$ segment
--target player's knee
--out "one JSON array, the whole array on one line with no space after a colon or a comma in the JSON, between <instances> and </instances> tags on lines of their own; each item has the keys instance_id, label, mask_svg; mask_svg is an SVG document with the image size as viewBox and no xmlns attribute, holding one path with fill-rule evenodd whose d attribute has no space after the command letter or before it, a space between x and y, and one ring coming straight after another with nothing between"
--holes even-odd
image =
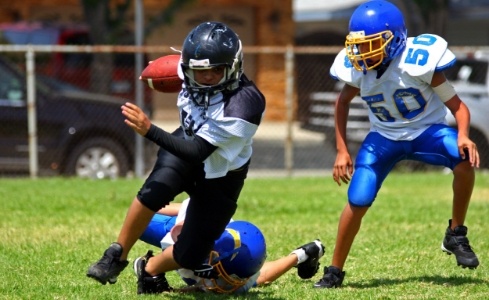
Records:
<instances>
[{"instance_id":1,"label":"player's knee","mask_svg":"<svg viewBox=\"0 0 489 300\"><path fill-rule=\"evenodd\" d=\"M364 190L355 189L355 191L351 190L348 193L348 201L351 206L358 207L370 207L374 201L375 199L375 195Z\"/></svg>"},{"instance_id":2,"label":"player's knee","mask_svg":"<svg viewBox=\"0 0 489 300\"><path fill-rule=\"evenodd\" d=\"M350 199L348 200L349 204L353 207L360 208L367 207L367 208L371 206L373 202L373 198L372 200L364 198L360 199Z\"/></svg>"},{"instance_id":3,"label":"player's knee","mask_svg":"<svg viewBox=\"0 0 489 300\"><path fill-rule=\"evenodd\" d=\"M161 201L160 199L157 200L153 199L149 199L145 197L141 197L139 194L136 198L142 205L155 212L156 212L163 207L169 203L170 202L165 203L165 201Z\"/></svg>"},{"instance_id":4,"label":"player's knee","mask_svg":"<svg viewBox=\"0 0 489 300\"><path fill-rule=\"evenodd\" d=\"M455 176L474 176L475 172L474 168L472 166L468 160L464 160L456 165L453 169L453 172Z\"/></svg>"},{"instance_id":5,"label":"player's knee","mask_svg":"<svg viewBox=\"0 0 489 300\"><path fill-rule=\"evenodd\" d=\"M175 245L173 249L173 256L178 265L182 267L187 269L194 270L205 262L205 260L209 255L213 246L213 242L208 245L193 245L188 243L182 247L177 247L181 245Z\"/></svg>"}]
</instances>

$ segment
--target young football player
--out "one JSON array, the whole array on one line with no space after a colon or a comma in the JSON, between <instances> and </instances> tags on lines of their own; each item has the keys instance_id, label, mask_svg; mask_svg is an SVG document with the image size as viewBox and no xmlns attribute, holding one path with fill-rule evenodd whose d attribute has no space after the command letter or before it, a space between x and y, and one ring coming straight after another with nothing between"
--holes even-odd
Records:
<instances>
[{"instance_id":1,"label":"young football player","mask_svg":"<svg viewBox=\"0 0 489 300\"><path fill-rule=\"evenodd\" d=\"M455 255L457 263L463 267L475 268L480 264L467 239L467 228L464 224L474 184L475 174L474 168L479 166L479 155L476 145L469 137L470 113L442 72L454 64L455 56L447 47L447 42L440 36L428 34L408 38L401 10L388 1L368 1L358 6L351 16L344 49L337 56L330 70L332 77L345 83L336 101L335 116L337 155L333 170L333 179L339 185L349 183L347 204L340 217L335 248L330 267L325 267L323 278L314 285L318 288L333 288L341 286L345 276L344 265L355 237L359 230L364 215L373 203L384 180L397 162L408 159L447 167L453 171L453 205L451 215L441 247L443 251ZM347 146L346 131L349 104L358 94L368 106L371 129L359 149L354 166ZM451 128L444 123L447 109L455 116L458 128Z\"/></svg>"},{"instance_id":2,"label":"young football player","mask_svg":"<svg viewBox=\"0 0 489 300\"><path fill-rule=\"evenodd\" d=\"M166 290L180 292L199 291L221 293L243 293L253 287L271 283L291 269L297 266L299 278L306 279L313 277L319 269L319 259L324 255L324 247L318 239L297 248L288 255L273 261L266 261L266 245L264 236L257 226L249 222L231 220L223 234L215 243L210 256L206 259L208 264L213 267L214 278L203 278L195 275L192 270L184 269L179 269L178 272L188 287L175 290L168 286ZM155 215L140 239L149 244L165 249L173 244L177 239L184 222L189 199L180 203L175 203L162 209ZM135 260L134 265L136 275L142 272L142 268L152 256L152 251L145 255ZM139 279L144 278L138 275Z\"/></svg>"},{"instance_id":3,"label":"young football player","mask_svg":"<svg viewBox=\"0 0 489 300\"><path fill-rule=\"evenodd\" d=\"M148 261L141 276L145 277L148 291L154 291L153 285L164 279L164 272L181 268L206 271L201 265L212 249L215 241L220 237L236 210L238 198L247 175L252 151L252 139L261 121L265 108L265 98L255 85L243 73L243 57L241 41L236 33L225 24L218 22L204 22L193 29L184 40L181 55L180 73L184 82L177 101L181 126L173 134L153 125L140 108L128 102L122 108L126 124L143 136L159 145L160 149L153 169L130 206L116 242L111 244L100 260L89 267L87 275L103 284L116 282L119 274L128 264L127 257L131 248L144 231L156 211L170 203L176 195L186 192L192 200L189 205L185 222L177 242Z\"/></svg>"}]
</instances>

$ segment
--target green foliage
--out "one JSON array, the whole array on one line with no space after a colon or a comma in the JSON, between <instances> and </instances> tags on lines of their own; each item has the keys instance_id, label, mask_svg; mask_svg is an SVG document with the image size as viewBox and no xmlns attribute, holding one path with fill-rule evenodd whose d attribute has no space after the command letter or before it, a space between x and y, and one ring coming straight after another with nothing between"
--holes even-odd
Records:
<instances>
[{"instance_id":1,"label":"green foliage","mask_svg":"<svg viewBox=\"0 0 489 300\"><path fill-rule=\"evenodd\" d=\"M196 0L172 0L166 8L166 9L160 12L160 13L149 19L149 21L145 27L144 31L144 35L147 36L151 34L154 30L164 25L169 25L173 23L174 18L176 14L186 8L190 9L191 5L196 3Z\"/></svg>"},{"instance_id":2,"label":"green foliage","mask_svg":"<svg viewBox=\"0 0 489 300\"><path fill-rule=\"evenodd\" d=\"M79 0L83 10L86 23L90 26L90 35L94 44L133 44L133 34L128 34L128 21L135 2L128 0L123 0L115 2L106 0ZM146 36L152 33L152 31L161 26L171 24L176 13L177 13L195 2L195 0L172 0L168 5L157 14L149 20L148 24L144 27L144 35Z\"/></svg>"},{"instance_id":3,"label":"green foliage","mask_svg":"<svg viewBox=\"0 0 489 300\"><path fill-rule=\"evenodd\" d=\"M321 276L321 271L312 280L301 280L294 269L268 286L253 289L248 295L227 297L212 295L166 295L144 296L144 299L353 299L485 299L489 293L488 253L489 242L484 234L489 210L489 174L478 174L477 181L466 223L469 228L469 237L482 264L476 271L456 267L455 258L442 253L440 245L451 211L451 176L433 172L410 174L392 173L386 181L374 205L364 219L362 228L354 244L345 268L347 275L343 288L331 290L318 290L311 287ZM84 276L88 266L99 258L109 243L115 240L129 205L143 181L137 179L109 181L51 178L38 180L22 179L0 179L0 194L2 205L0 212L0 261L2 268L0 286L0 299L142 299L136 293L136 282L130 265L121 275L117 284L103 286ZM345 202L347 186L338 187L330 178L249 178L241 195L235 219L246 219L258 225L267 237L268 259L277 259L302 244L319 237L326 246L326 254L321 260L321 267L329 264L333 250L338 219ZM129 256L131 260L153 247L138 242ZM173 287L182 287L183 283L173 271L166 276Z\"/></svg>"}]
</instances>

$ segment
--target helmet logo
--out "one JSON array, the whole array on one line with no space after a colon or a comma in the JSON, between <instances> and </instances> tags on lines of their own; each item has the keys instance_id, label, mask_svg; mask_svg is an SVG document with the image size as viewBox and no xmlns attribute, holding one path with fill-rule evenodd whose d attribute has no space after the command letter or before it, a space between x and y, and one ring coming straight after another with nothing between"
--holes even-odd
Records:
<instances>
[{"instance_id":1,"label":"helmet logo","mask_svg":"<svg viewBox=\"0 0 489 300\"><path fill-rule=\"evenodd\" d=\"M363 31L351 31L347 37L349 39L357 39L365 37L365 31L361 30Z\"/></svg>"},{"instance_id":2,"label":"helmet logo","mask_svg":"<svg viewBox=\"0 0 489 300\"><path fill-rule=\"evenodd\" d=\"M200 44L196 46L194 53L195 58L198 58L200 55L201 53L200 49L201 51L201 46Z\"/></svg>"},{"instance_id":3,"label":"helmet logo","mask_svg":"<svg viewBox=\"0 0 489 300\"><path fill-rule=\"evenodd\" d=\"M239 249L241 246L241 242L240 233L234 229L228 228L226 228L226 231L233 237L234 241L234 250ZM231 261L236 257L237 253L237 251L236 250L232 256L231 255L230 261Z\"/></svg>"},{"instance_id":4,"label":"helmet logo","mask_svg":"<svg viewBox=\"0 0 489 300\"><path fill-rule=\"evenodd\" d=\"M210 68L211 66L209 59L198 60L196 59L190 59L189 62L189 67L192 68Z\"/></svg>"}]
</instances>

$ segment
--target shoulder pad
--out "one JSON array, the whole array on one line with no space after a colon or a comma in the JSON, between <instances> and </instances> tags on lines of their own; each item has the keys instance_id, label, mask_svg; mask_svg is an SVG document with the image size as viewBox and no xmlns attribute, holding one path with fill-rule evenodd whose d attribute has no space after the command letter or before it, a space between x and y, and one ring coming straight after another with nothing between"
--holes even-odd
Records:
<instances>
[{"instance_id":1,"label":"shoulder pad","mask_svg":"<svg viewBox=\"0 0 489 300\"><path fill-rule=\"evenodd\" d=\"M402 54L400 66L405 72L414 77L426 75L437 71L441 71L453 65L456 59L454 53L447 48L448 44L445 39L439 36L431 34L423 34L419 36L407 38L406 48Z\"/></svg>"},{"instance_id":2,"label":"shoulder pad","mask_svg":"<svg viewBox=\"0 0 489 300\"><path fill-rule=\"evenodd\" d=\"M330 69L330 75L334 80L338 80L349 84L356 87L359 87L358 79L362 74L363 76L362 72L356 71L348 58L344 49L342 49L337 55Z\"/></svg>"}]
</instances>

